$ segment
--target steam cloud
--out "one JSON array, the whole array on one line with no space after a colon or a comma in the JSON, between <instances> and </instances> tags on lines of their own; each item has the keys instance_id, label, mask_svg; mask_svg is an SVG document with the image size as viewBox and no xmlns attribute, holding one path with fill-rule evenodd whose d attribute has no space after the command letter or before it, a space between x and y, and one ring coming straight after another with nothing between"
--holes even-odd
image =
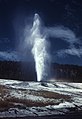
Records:
<instances>
[{"instance_id":1,"label":"steam cloud","mask_svg":"<svg viewBox=\"0 0 82 119\"><path fill-rule=\"evenodd\" d=\"M33 55L35 63L35 67L37 75L37 80L39 81L46 80L47 79L49 74L49 70L50 60L49 55L47 51L47 44L48 44L46 39L46 35L41 34L41 23L40 18L38 14L35 14L34 17L33 25L31 29L30 28L29 36L29 40L27 36L27 38L26 41L27 39L27 45L28 43L28 39L30 42L29 42L31 46L32 47L31 52Z\"/></svg>"},{"instance_id":2,"label":"steam cloud","mask_svg":"<svg viewBox=\"0 0 82 119\"><path fill-rule=\"evenodd\" d=\"M61 50L55 53L56 56L60 57L67 56L69 54L70 55L74 55L78 57L81 57L82 55L82 44L79 38L77 38L73 31L67 28L63 27L53 27L55 28L49 27L51 28L46 28L47 35L53 37L58 38L62 38L60 39L68 43L69 43L68 49ZM80 46L78 49L77 47L76 49L75 44Z\"/></svg>"},{"instance_id":3,"label":"steam cloud","mask_svg":"<svg viewBox=\"0 0 82 119\"><path fill-rule=\"evenodd\" d=\"M20 57L17 52L13 51L15 52L10 52L0 51L0 57L2 60L13 61L20 61Z\"/></svg>"}]
</instances>

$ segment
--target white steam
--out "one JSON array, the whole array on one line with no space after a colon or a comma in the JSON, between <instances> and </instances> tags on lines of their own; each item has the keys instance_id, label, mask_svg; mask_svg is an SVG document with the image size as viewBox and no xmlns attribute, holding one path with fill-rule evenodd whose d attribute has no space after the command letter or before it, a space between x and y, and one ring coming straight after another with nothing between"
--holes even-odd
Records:
<instances>
[{"instance_id":1,"label":"white steam","mask_svg":"<svg viewBox=\"0 0 82 119\"><path fill-rule=\"evenodd\" d=\"M31 29L30 30L30 34L29 32L30 35L29 36L30 44L32 48L31 51L33 55L35 63L35 67L37 75L37 81L46 80L48 78L49 72L48 73L49 69L49 64L50 64L49 60L50 62L49 55L47 52L47 45L46 36L41 33L41 23L40 18L38 14L35 14L34 17L33 25Z\"/></svg>"},{"instance_id":2,"label":"white steam","mask_svg":"<svg viewBox=\"0 0 82 119\"><path fill-rule=\"evenodd\" d=\"M10 52L0 51L0 60L15 61L20 61L21 59L19 53L18 53L15 51Z\"/></svg>"},{"instance_id":3,"label":"white steam","mask_svg":"<svg viewBox=\"0 0 82 119\"><path fill-rule=\"evenodd\" d=\"M65 27L59 27L61 26L57 27L50 27L46 28L46 31L49 37L52 36L50 37L60 38L65 41L71 44L80 42L78 41L78 37L77 39L73 31Z\"/></svg>"},{"instance_id":4,"label":"white steam","mask_svg":"<svg viewBox=\"0 0 82 119\"><path fill-rule=\"evenodd\" d=\"M69 28L58 26L60 27L50 27L46 28L46 32L49 37L50 37L50 36L55 38L59 38L64 41L68 43L69 43L68 48L66 49L62 49L54 53L56 54L54 54L56 58L57 55L58 57L62 57L68 55L68 54L71 55L75 56L80 57L82 56L82 44L80 39L76 37L75 33L71 30ZM80 46L78 49L77 47L76 49L75 44Z\"/></svg>"}]
</instances>

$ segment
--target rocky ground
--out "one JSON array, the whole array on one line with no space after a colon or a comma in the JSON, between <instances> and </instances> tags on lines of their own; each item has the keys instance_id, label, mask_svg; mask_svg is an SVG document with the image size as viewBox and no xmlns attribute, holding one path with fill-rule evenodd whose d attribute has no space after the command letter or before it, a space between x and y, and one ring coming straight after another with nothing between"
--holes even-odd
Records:
<instances>
[{"instance_id":1,"label":"rocky ground","mask_svg":"<svg viewBox=\"0 0 82 119\"><path fill-rule=\"evenodd\" d=\"M61 117L63 119L69 118L71 114L71 118L74 114L75 118L78 116L82 116L82 83L76 83L58 82L49 83L45 82L27 82L10 80L0 79L0 118L24 118L29 117L29 119L33 117L33 119L41 119L42 117L51 118L51 119Z\"/></svg>"}]
</instances>

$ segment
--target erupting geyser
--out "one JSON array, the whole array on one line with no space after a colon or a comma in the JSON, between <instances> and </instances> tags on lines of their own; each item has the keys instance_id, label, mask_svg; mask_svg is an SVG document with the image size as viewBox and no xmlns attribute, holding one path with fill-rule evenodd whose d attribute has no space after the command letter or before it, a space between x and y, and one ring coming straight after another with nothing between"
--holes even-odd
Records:
<instances>
[{"instance_id":1,"label":"erupting geyser","mask_svg":"<svg viewBox=\"0 0 82 119\"><path fill-rule=\"evenodd\" d=\"M31 51L33 55L35 61L35 65L37 76L37 81L47 80L46 79L48 78L49 72L49 56L47 50L47 44L48 44L46 40L46 35L43 35L42 31L41 30L41 23L40 18L38 14L35 14L34 17L33 25L30 31L30 42L32 45L32 50Z\"/></svg>"},{"instance_id":2,"label":"erupting geyser","mask_svg":"<svg viewBox=\"0 0 82 119\"><path fill-rule=\"evenodd\" d=\"M25 32L26 32L25 40L24 45L25 49L27 49L30 45L30 49L35 62L35 68L37 76L37 81L44 81L44 80L46 81L49 77L49 73L50 73L49 69L50 63L49 53L47 52L49 48L48 47L48 41L46 39L46 34L42 31L43 29L43 27L41 23L41 20L38 14L35 14L34 17L33 24L32 22L32 27L30 28L29 29L27 25L27 27ZM22 49L25 51L27 50Z\"/></svg>"}]
</instances>

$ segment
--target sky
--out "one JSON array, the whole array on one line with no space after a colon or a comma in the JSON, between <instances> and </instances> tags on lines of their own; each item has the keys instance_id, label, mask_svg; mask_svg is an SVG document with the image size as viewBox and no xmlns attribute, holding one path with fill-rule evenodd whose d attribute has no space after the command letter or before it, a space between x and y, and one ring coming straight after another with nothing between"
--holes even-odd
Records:
<instances>
[{"instance_id":1,"label":"sky","mask_svg":"<svg viewBox=\"0 0 82 119\"><path fill-rule=\"evenodd\" d=\"M82 0L0 0L0 60L15 60L19 61L21 60L21 56L20 53L17 52L19 48L22 44L18 43L23 39L24 30L26 25L32 23L32 20L35 13L37 13L40 15L43 25L44 26L46 30L45 30L48 35L47 41L48 40L50 44L50 56L52 60L52 62L67 64L81 65L82 67ZM31 60L30 53L28 53L27 59L28 61Z\"/></svg>"}]
</instances>

